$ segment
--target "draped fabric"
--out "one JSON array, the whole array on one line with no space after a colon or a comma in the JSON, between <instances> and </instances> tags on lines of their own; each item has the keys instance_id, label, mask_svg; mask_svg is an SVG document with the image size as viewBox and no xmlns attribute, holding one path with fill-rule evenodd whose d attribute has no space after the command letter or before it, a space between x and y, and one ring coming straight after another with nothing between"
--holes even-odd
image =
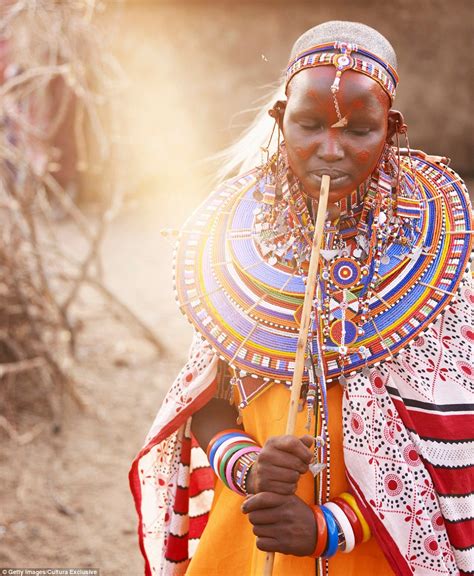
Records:
<instances>
[{"instance_id":1,"label":"draped fabric","mask_svg":"<svg viewBox=\"0 0 474 576\"><path fill-rule=\"evenodd\" d=\"M474 506L474 383L472 311L474 304L474 292L465 284L461 290L461 297L407 350L396 359L372 370L368 377L358 376L352 378L344 393L344 456L346 468L354 491L364 505L373 528L386 555L400 574L443 574L468 573L474 569L474 533L473 528Z\"/></svg>"},{"instance_id":2,"label":"draped fabric","mask_svg":"<svg viewBox=\"0 0 474 576\"><path fill-rule=\"evenodd\" d=\"M472 327L474 291L466 280L456 297L441 316L402 353L381 365L349 378L343 397L344 462L351 487L394 572L400 575L468 574L474 572L474 398L474 331ZM145 560L145 574L184 575L205 526L212 501L214 481L204 454L193 442L190 432L190 417L213 396L216 385L217 359L207 344L196 337L188 361L167 395L147 438L146 444L133 463L130 473L130 483L139 517L139 541Z\"/></svg>"},{"instance_id":3,"label":"draped fabric","mask_svg":"<svg viewBox=\"0 0 474 576\"><path fill-rule=\"evenodd\" d=\"M205 526L213 497L214 479L205 454L193 441L190 433L191 415L207 403L214 394L218 360L207 343L196 334L191 347L188 360L167 394L148 434L144 446L135 459L129 473L130 486L139 518L138 533L140 547L145 560L145 575L160 574L173 575L182 574Z\"/></svg>"}]
</instances>

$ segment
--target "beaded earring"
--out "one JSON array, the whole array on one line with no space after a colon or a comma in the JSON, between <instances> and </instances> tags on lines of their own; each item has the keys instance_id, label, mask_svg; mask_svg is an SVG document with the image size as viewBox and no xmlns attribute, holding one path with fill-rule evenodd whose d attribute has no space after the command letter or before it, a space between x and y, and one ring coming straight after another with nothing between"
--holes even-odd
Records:
<instances>
[{"instance_id":1,"label":"beaded earring","mask_svg":"<svg viewBox=\"0 0 474 576\"><path fill-rule=\"evenodd\" d=\"M419 199L419 185L417 177L417 172L412 160L412 153L409 142L407 124L400 125L397 121L396 130L396 137L399 166L401 162L402 151L399 140L399 135L405 136L406 148L403 155L407 157L411 175L411 182L405 177L403 182L400 182L400 176L399 176L397 189L397 199L396 214L398 218L404 219L407 224L405 228L408 232L404 236L407 243L411 241L412 233L407 230L411 227L409 223L421 217L421 207ZM403 172L399 169L399 174Z\"/></svg>"},{"instance_id":2,"label":"beaded earring","mask_svg":"<svg viewBox=\"0 0 474 576\"><path fill-rule=\"evenodd\" d=\"M281 132L281 121L283 116L284 110L283 106L281 102L276 102L274 106L267 112L274 119L274 123L267 145L261 147L262 157L261 165L258 169L257 178L257 185L253 195L256 200L272 206L282 198L282 180L283 174L281 157L282 155ZM277 134L277 150L271 157L269 151L276 130Z\"/></svg>"}]
</instances>

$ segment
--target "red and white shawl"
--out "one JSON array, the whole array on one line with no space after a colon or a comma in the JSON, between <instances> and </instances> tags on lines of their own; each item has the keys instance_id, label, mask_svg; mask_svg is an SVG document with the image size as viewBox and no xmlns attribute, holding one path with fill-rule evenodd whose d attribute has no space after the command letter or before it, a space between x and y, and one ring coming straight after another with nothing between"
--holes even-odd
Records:
<instances>
[{"instance_id":1,"label":"red and white shawl","mask_svg":"<svg viewBox=\"0 0 474 576\"><path fill-rule=\"evenodd\" d=\"M471 323L474 306L474 290L466 283L461 286L460 295L408 349L384 364L349 379L343 398L344 456L347 477L369 523L396 575L474 574L474 330ZM145 575L183 575L205 526L212 501L214 480L203 451L194 444L190 432L191 415L214 395L217 366L217 359L207 344L196 336L188 361L166 397L147 438L145 445L133 463L129 477L139 518L139 541L145 560Z\"/></svg>"}]
</instances>

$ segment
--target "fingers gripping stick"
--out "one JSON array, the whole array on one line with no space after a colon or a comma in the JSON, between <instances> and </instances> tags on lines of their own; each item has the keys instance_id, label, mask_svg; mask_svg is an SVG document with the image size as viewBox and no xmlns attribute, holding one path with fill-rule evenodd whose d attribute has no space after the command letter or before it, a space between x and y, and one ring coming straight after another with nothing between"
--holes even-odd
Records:
<instances>
[{"instance_id":1,"label":"fingers gripping stick","mask_svg":"<svg viewBox=\"0 0 474 576\"><path fill-rule=\"evenodd\" d=\"M295 367L292 382L290 403L286 430L286 434L293 434L295 429L298 406L300 396L304 367L305 353L309 328L311 312L318 272L320 250L323 237L329 193L330 179L329 175L323 175L321 184L316 221L307 281L305 293L300 327L295 358ZM273 571L274 553L267 553L264 566L264 576L271 576Z\"/></svg>"}]
</instances>

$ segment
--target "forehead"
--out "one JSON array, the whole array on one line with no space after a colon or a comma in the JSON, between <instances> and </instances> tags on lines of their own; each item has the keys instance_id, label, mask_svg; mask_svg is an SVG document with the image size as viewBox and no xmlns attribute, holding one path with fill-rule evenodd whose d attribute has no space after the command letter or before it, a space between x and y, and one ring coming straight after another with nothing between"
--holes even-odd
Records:
<instances>
[{"instance_id":1,"label":"forehead","mask_svg":"<svg viewBox=\"0 0 474 576\"><path fill-rule=\"evenodd\" d=\"M336 69L332 66L320 66L305 69L294 76L289 83L287 92L288 102L291 106L308 106L334 99L330 90L336 75ZM388 111L390 104L389 97L378 83L368 76L349 69L342 74L337 98L348 105L358 104L358 108L378 109L382 112Z\"/></svg>"}]
</instances>

